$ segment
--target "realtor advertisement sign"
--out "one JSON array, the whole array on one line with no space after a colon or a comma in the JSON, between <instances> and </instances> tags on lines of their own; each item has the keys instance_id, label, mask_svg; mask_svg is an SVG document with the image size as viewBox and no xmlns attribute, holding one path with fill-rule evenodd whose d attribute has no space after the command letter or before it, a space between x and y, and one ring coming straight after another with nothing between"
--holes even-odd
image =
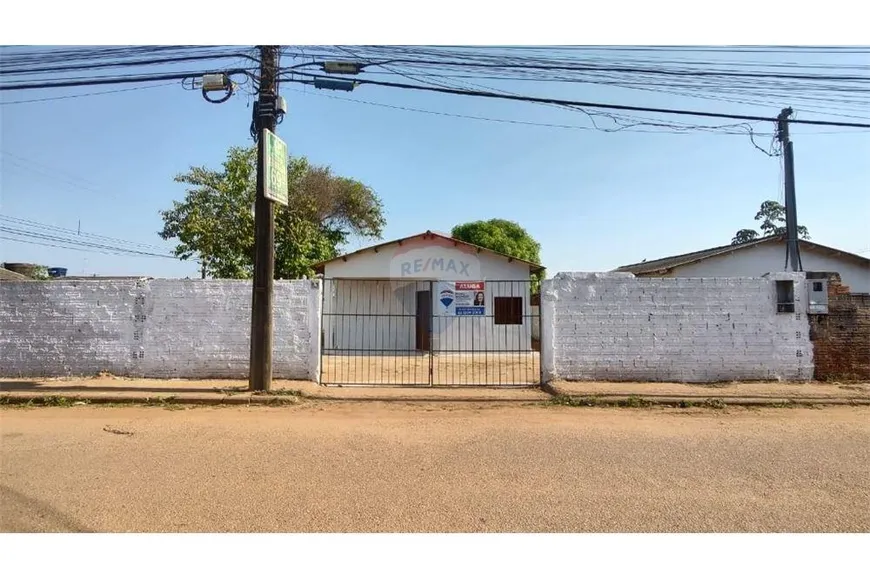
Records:
<instances>
[{"instance_id":1,"label":"realtor advertisement sign","mask_svg":"<svg viewBox=\"0 0 870 580\"><path fill-rule=\"evenodd\" d=\"M438 298L443 314L459 316L484 316L486 311L485 298L485 282L477 281L475 282L440 282Z\"/></svg>"},{"instance_id":2,"label":"realtor advertisement sign","mask_svg":"<svg viewBox=\"0 0 870 580\"><path fill-rule=\"evenodd\" d=\"M265 182L264 193L265 197L284 206L288 206L287 145L280 138L268 129L264 129L262 137L265 141L265 171L264 178Z\"/></svg>"}]
</instances>

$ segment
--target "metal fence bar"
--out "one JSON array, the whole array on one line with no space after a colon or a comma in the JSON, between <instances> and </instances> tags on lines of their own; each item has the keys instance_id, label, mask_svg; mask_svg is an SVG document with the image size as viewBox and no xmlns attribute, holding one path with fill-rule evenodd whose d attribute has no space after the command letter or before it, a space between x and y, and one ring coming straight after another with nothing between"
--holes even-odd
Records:
<instances>
[{"instance_id":1,"label":"metal fence bar","mask_svg":"<svg viewBox=\"0 0 870 580\"><path fill-rule=\"evenodd\" d=\"M533 329L540 326L540 307L533 310L531 281L501 280L485 281L484 315L462 316L446 313L439 301L440 280L338 279L324 279L322 315L321 381L325 384L361 385L472 386L528 385L541 382L540 348L532 337ZM428 298L429 304L418 303Z\"/></svg>"},{"instance_id":2,"label":"metal fence bar","mask_svg":"<svg viewBox=\"0 0 870 580\"><path fill-rule=\"evenodd\" d=\"M429 314L427 322L428 326L427 330L428 338L428 380L430 387L433 383L434 361L433 362L434 334L434 312L435 314L434 302L436 298L434 290L434 285L432 281L429 281L428 286L429 305L428 308Z\"/></svg>"},{"instance_id":3,"label":"metal fence bar","mask_svg":"<svg viewBox=\"0 0 870 580\"><path fill-rule=\"evenodd\" d=\"M539 321L540 313L532 310L532 290L531 281L512 281L486 280L485 285L485 297L486 309L483 316L458 316L438 314L434 317L437 336L433 353L435 360L434 384L439 385L486 386L538 384L541 380L539 350L532 338L532 330ZM497 310L507 312L508 320L497 320ZM504 304L496 305L497 299L508 299Z\"/></svg>"}]
</instances>

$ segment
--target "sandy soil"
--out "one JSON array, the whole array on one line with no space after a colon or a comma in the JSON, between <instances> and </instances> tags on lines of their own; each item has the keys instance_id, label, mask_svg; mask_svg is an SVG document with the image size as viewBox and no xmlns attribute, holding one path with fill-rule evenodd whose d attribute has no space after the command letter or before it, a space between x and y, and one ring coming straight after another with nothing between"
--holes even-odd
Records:
<instances>
[{"instance_id":1,"label":"sandy soil","mask_svg":"<svg viewBox=\"0 0 870 580\"><path fill-rule=\"evenodd\" d=\"M816 382L800 383L773 382L745 383L695 384L665 383L639 383L635 382L617 383L556 381L552 385L559 393L576 396L631 395L645 396L704 396L712 398L730 396L742 397L849 398L870 398L870 384L862 383L845 383L841 384Z\"/></svg>"},{"instance_id":2,"label":"sandy soil","mask_svg":"<svg viewBox=\"0 0 870 580\"><path fill-rule=\"evenodd\" d=\"M552 385L558 393L580 397L588 396L599 397L617 396L664 397L706 399L734 397L747 401L772 398L828 401L833 400L870 400L870 384L804 383L727 383L711 385L666 383L636 383L568 382L558 381ZM64 396L121 398L138 397L182 397L190 395L209 398L242 397L248 384L246 379L169 379L149 379L103 376L95 377L33 378L20 379L0 378L0 394L39 395L47 392ZM440 388L402 387L395 385L358 386L341 388L321 385L308 381L273 380L273 391L297 391L308 397L342 400L380 399L403 400L502 400L527 401L549 399L548 395L537 386L505 388L497 384L490 388L451 386Z\"/></svg>"},{"instance_id":3,"label":"sandy soil","mask_svg":"<svg viewBox=\"0 0 870 580\"><path fill-rule=\"evenodd\" d=\"M311 403L289 408L199 408L177 411L154 408L0 408L0 531L573 531L870 532L870 409L861 406L814 409L650 410L442 404Z\"/></svg>"}]
</instances>

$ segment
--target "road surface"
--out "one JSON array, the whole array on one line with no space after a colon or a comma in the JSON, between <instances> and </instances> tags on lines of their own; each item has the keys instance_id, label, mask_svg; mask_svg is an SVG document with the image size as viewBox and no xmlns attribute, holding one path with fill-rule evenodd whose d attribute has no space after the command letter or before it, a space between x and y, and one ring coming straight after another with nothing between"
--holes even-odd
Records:
<instances>
[{"instance_id":1,"label":"road surface","mask_svg":"<svg viewBox=\"0 0 870 580\"><path fill-rule=\"evenodd\" d=\"M285 408L242 407L175 410L135 407L1 408L0 527L3 531L125 531L162 532L325 531L728 532L870 532L870 412L869 408L695 410L570 408L538 405L496 407L462 404L317 403Z\"/></svg>"}]
</instances>

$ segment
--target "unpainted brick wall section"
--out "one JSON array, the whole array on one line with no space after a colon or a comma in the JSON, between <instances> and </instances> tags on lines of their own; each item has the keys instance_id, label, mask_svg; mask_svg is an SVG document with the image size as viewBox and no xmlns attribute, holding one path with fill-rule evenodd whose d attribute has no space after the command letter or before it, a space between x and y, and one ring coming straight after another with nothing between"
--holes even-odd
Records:
<instances>
[{"instance_id":1,"label":"unpainted brick wall section","mask_svg":"<svg viewBox=\"0 0 870 580\"><path fill-rule=\"evenodd\" d=\"M828 278L828 314L815 314L810 316L811 336L814 348L815 376L816 380L870 380L870 294L851 294L847 286L842 285L838 276L834 274Z\"/></svg>"},{"instance_id":2,"label":"unpainted brick wall section","mask_svg":"<svg viewBox=\"0 0 870 580\"><path fill-rule=\"evenodd\" d=\"M785 273L759 278L636 278L628 273L576 274L558 274L553 280L545 280L542 292L543 309L542 363L546 380L618 380L704 382L743 380L807 380L813 377L812 351L805 302L805 282L802 274ZM777 313L775 279L794 280L796 302L795 313Z\"/></svg>"},{"instance_id":3,"label":"unpainted brick wall section","mask_svg":"<svg viewBox=\"0 0 870 580\"><path fill-rule=\"evenodd\" d=\"M123 376L166 378L242 378L248 375L251 295L250 282L225 280L127 280L121 281L85 281L3 282L0 286L0 377L38 377L108 373ZM320 289L318 281L298 280L275 282L273 375L277 378L296 379L317 378Z\"/></svg>"}]
</instances>

